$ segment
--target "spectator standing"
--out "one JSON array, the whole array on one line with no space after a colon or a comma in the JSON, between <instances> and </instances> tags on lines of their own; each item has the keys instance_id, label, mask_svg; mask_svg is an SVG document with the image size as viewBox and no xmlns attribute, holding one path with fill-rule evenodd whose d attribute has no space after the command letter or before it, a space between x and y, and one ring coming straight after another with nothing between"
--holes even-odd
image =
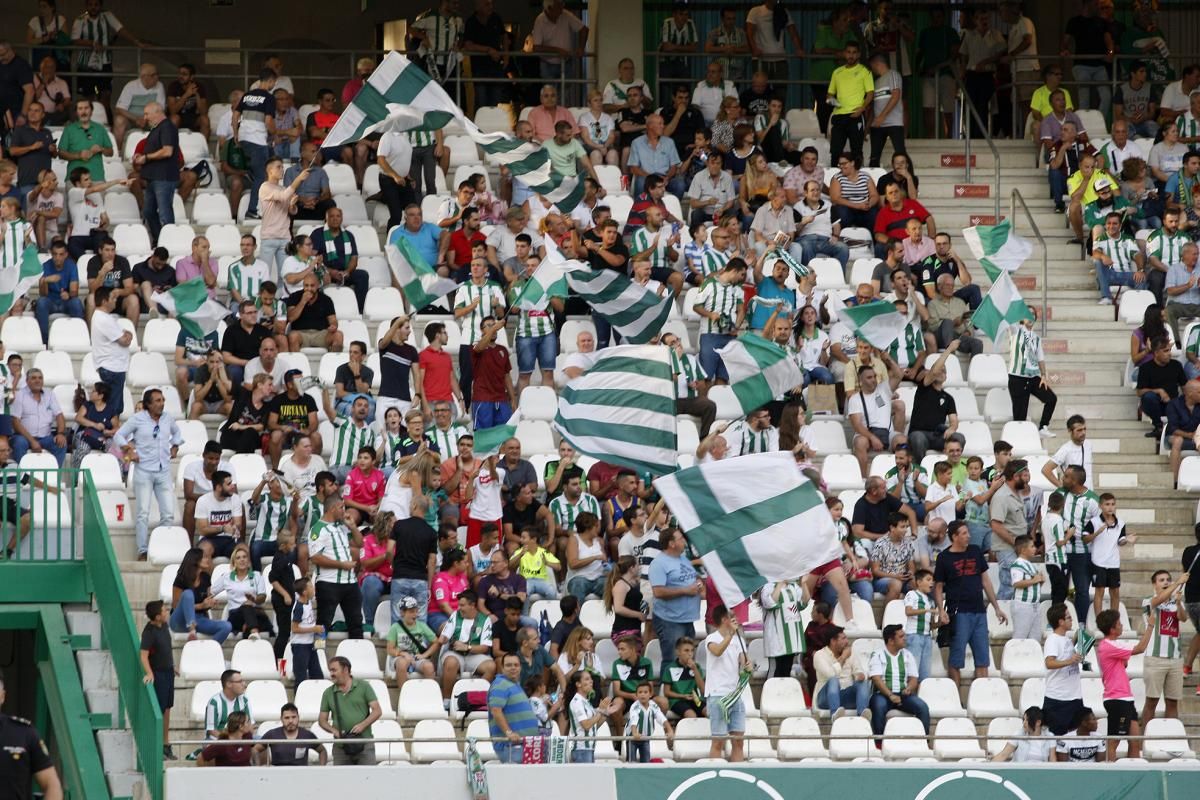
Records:
<instances>
[{"instance_id":1,"label":"spectator standing","mask_svg":"<svg viewBox=\"0 0 1200 800\"><path fill-rule=\"evenodd\" d=\"M843 52L844 64L833 71L827 91L826 103L833 108L829 126L830 151L833 157L832 165L838 166L844 152L848 152L854 161L861 165L866 109L872 105L874 97L874 81L870 70L859 62L860 48L856 42L848 42Z\"/></svg>"},{"instance_id":2,"label":"spectator standing","mask_svg":"<svg viewBox=\"0 0 1200 800\"><path fill-rule=\"evenodd\" d=\"M507 99L508 92L504 82L511 58L500 51L505 50L506 31L503 19L495 13L493 0L476 0L475 13L464 20L461 49L470 53L471 78L474 85L476 109L486 106L494 106ZM349 105L343 96L343 106Z\"/></svg>"},{"instance_id":3,"label":"spectator standing","mask_svg":"<svg viewBox=\"0 0 1200 800\"><path fill-rule=\"evenodd\" d=\"M125 381L131 357L130 348L133 341L133 333L119 325L119 318L115 315L116 299L114 290L102 286L95 294L96 309L91 318L92 350L96 369L100 379L110 387L110 403L116 417L122 413Z\"/></svg>"},{"instance_id":4,"label":"spectator standing","mask_svg":"<svg viewBox=\"0 0 1200 800\"><path fill-rule=\"evenodd\" d=\"M145 561L149 537L150 502L153 495L159 509L160 519L159 525L174 525L176 518L174 486L171 474L171 461L176 457L183 438L178 426L173 418L164 411L165 401L163 393L157 389L147 389L142 399L143 410L135 413L115 434L114 443L124 450L125 461L134 463L133 485L137 516L135 526L139 561ZM28 380L33 381L33 369Z\"/></svg>"},{"instance_id":5,"label":"spectator standing","mask_svg":"<svg viewBox=\"0 0 1200 800\"><path fill-rule=\"evenodd\" d=\"M685 54L696 53L699 48L699 36L696 24L690 17L688 8L676 6L673 10L671 16L664 19L661 29L659 49L664 52ZM661 57L658 63L660 97L666 99L668 90L677 91L680 84L674 82L681 80L685 81L692 73L691 60L684 55Z\"/></svg>"},{"instance_id":6,"label":"spectator standing","mask_svg":"<svg viewBox=\"0 0 1200 800\"><path fill-rule=\"evenodd\" d=\"M1181 624L1188 619L1187 605L1180 607L1185 584L1190 580L1190 569L1173 582L1167 570L1157 570L1152 576L1153 594L1142 602L1142 611L1147 627L1153 631L1144 666L1146 693L1145 704L1141 712L1141 726L1144 730L1149 721L1154 718L1160 697L1166 700L1165 717L1178 719L1178 704L1182 697L1183 663L1181 657Z\"/></svg>"},{"instance_id":7,"label":"spectator standing","mask_svg":"<svg viewBox=\"0 0 1200 800\"><path fill-rule=\"evenodd\" d=\"M746 25L746 37L753 59L753 71L765 73L770 81L780 85L788 79L787 48L785 42L785 34L792 43L795 57L803 57L805 53L797 28L788 11L776 0L764 0L761 4L752 8L747 12Z\"/></svg>"},{"instance_id":8,"label":"spectator standing","mask_svg":"<svg viewBox=\"0 0 1200 800\"><path fill-rule=\"evenodd\" d=\"M1028 464L1025 460L1017 459L1007 463L1003 474L1005 483L995 491L989 503L992 552L996 555L1000 570L1000 584L997 594L1000 599L1011 600L1013 596L1010 570L1017 557L1014 548L1015 541L1028 533L1023 496L1030 479Z\"/></svg>"},{"instance_id":9,"label":"spectator standing","mask_svg":"<svg viewBox=\"0 0 1200 800\"><path fill-rule=\"evenodd\" d=\"M988 602L995 608L998 620L1003 624L1008 618L1001 608L987 574L988 565L980 549L970 543L970 532L965 522L956 520L948 525L950 547L938 555L934 571L934 596L938 609L940 625L949 625L952 613L954 620L947 671L956 685L961 685L961 671L965 663L966 647L970 644L975 667L975 678L987 676L990 658L987 618L982 595L986 594Z\"/></svg>"},{"instance_id":10,"label":"spectator standing","mask_svg":"<svg viewBox=\"0 0 1200 800\"><path fill-rule=\"evenodd\" d=\"M1041 336L1033 330L1036 319L1026 319L1010 330L1008 361L1008 389L1013 407L1013 420L1022 421L1027 420L1029 396L1036 397L1043 405L1039 427L1040 435L1045 438L1053 435L1049 427L1056 406L1057 396L1048 385L1045 359Z\"/></svg>"},{"instance_id":11,"label":"spectator standing","mask_svg":"<svg viewBox=\"0 0 1200 800\"><path fill-rule=\"evenodd\" d=\"M337 739L372 738L372 724L382 716L381 707L374 690L365 680L353 678L351 671L351 662L347 658L336 656L328 660L331 684L322 695L318 725ZM334 764L368 766L375 764L375 744L343 743L334 746Z\"/></svg>"},{"instance_id":12,"label":"spectator standing","mask_svg":"<svg viewBox=\"0 0 1200 800\"><path fill-rule=\"evenodd\" d=\"M297 192L310 175L310 169L306 167L298 171L287 185L282 185L285 172L282 159L272 157L265 160L265 178L257 190L256 195L261 201L261 232L262 244L260 255L269 268L272 281L278 281L286 257L285 249L291 238L290 212L297 207Z\"/></svg>"},{"instance_id":13,"label":"spectator standing","mask_svg":"<svg viewBox=\"0 0 1200 800\"><path fill-rule=\"evenodd\" d=\"M1108 733L1109 737L1128 736L1138 737L1142 732L1127 671L1128 663L1132 657L1145 651L1155 630L1153 626L1146 627L1140 640L1130 650L1116 643L1123 631L1119 610L1109 609L1097 613L1096 624L1103 637L1096 648L1104 689L1104 706L1108 716ZM1134 737L1128 741L1129 758L1141 757L1142 741ZM1119 741L1116 737L1107 741L1106 760L1114 762Z\"/></svg>"},{"instance_id":14,"label":"spectator standing","mask_svg":"<svg viewBox=\"0 0 1200 800\"><path fill-rule=\"evenodd\" d=\"M709 712L712 735L710 758L722 757L726 737L731 739L730 762L744 761L745 704L740 695L730 703L728 697L745 688L743 680L753 668L739 624L730 611L723 605L717 605L712 611L712 622L716 629L704 641L707 674L705 680L706 702Z\"/></svg>"},{"instance_id":15,"label":"spectator standing","mask_svg":"<svg viewBox=\"0 0 1200 800\"><path fill-rule=\"evenodd\" d=\"M894 153L905 153L904 127L903 84L899 73L890 68L886 53L878 52L871 56L868 67L873 74L872 118L870 125L870 135L871 149L869 163L870 168L879 168L884 145L890 137Z\"/></svg>"},{"instance_id":16,"label":"spectator standing","mask_svg":"<svg viewBox=\"0 0 1200 800\"><path fill-rule=\"evenodd\" d=\"M580 19L571 12L565 10L563 0L544 0L542 13L535 18L532 30L533 51L539 53L539 76L546 80L558 80L575 77L579 72L577 67L584 54L590 30Z\"/></svg>"},{"instance_id":17,"label":"spectator standing","mask_svg":"<svg viewBox=\"0 0 1200 800\"><path fill-rule=\"evenodd\" d=\"M1077 616L1085 621L1090 603L1091 565L1089 540L1084 537L1085 526L1100 511L1098 495L1086 488L1084 468L1071 464L1063 470L1062 487L1059 491L1064 497L1064 528L1069 537L1066 559L1067 571L1076 590L1074 602Z\"/></svg>"},{"instance_id":18,"label":"spectator standing","mask_svg":"<svg viewBox=\"0 0 1200 800\"><path fill-rule=\"evenodd\" d=\"M517 653L506 653L502 659L500 672L491 683L488 692L488 716L489 730L498 759L501 763L520 764L523 759L523 742L526 737L537 735L538 724L528 697L519 683L521 671L521 659ZM557 2L561 10L561 0L549 0L548 5Z\"/></svg>"},{"instance_id":19,"label":"spectator standing","mask_svg":"<svg viewBox=\"0 0 1200 800\"><path fill-rule=\"evenodd\" d=\"M1073 638L1069 635L1072 624L1070 613L1065 603L1051 605L1047 612L1047 620L1050 628L1043 645L1044 662L1046 670L1043 711L1047 728L1057 735L1064 735L1070 728L1083 708L1081 673L1082 656L1077 652Z\"/></svg>"},{"instance_id":20,"label":"spectator standing","mask_svg":"<svg viewBox=\"0 0 1200 800\"><path fill-rule=\"evenodd\" d=\"M1080 108L1096 108L1107 119L1111 98L1109 68L1104 55L1113 53L1114 43L1106 22L1098 13L1099 0L1082 0L1081 13L1069 19L1063 34L1060 47L1060 58L1070 60L1072 44L1077 55L1073 58L1072 73L1079 86Z\"/></svg>"},{"instance_id":21,"label":"spectator standing","mask_svg":"<svg viewBox=\"0 0 1200 800\"><path fill-rule=\"evenodd\" d=\"M169 611L161 600L154 600L146 604L145 612L148 621L141 634L139 654L144 675L142 681L153 686L163 718L163 755L168 761L175 758L168 742L171 710L174 703L174 682L177 671L174 662L171 635L168 625Z\"/></svg>"},{"instance_id":22,"label":"spectator standing","mask_svg":"<svg viewBox=\"0 0 1200 800\"><path fill-rule=\"evenodd\" d=\"M349 638L363 639L362 595L355 577L355 570L358 562L359 536L351 533L343 522L344 503L338 493L325 497L322 516L313 526L309 536L309 559L316 567L316 593L318 612L318 624L328 631L336 610L339 606L344 614ZM340 683L334 674L331 662L331 678Z\"/></svg>"},{"instance_id":23,"label":"spectator standing","mask_svg":"<svg viewBox=\"0 0 1200 800\"><path fill-rule=\"evenodd\" d=\"M16 183L22 205L26 206L28 196L38 187L43 172L51 169L52 161L59 154L52 132L45 127L46 110L41 102L36 101L29 103L24 115L25 124L11 128L9 133L8 154L17 164ZM4 65L0 64L1 75Z\"/></svg>"},{"instance_id":24,"label":"spectator standing","mask_svg":"<svg viewBox=\"0 0 1200 800\"><path fill-rule=\"evenodd\" d=\"M262 219L259 208L260 196L259 190L267 176L266 167L269 157L269 137L274 134L275 102L273 91L278 75L268 67L260 71L257 86L246 92L233 112L232 126L234 137L246 155L250 177L250 198L244 219L255 221ZM268 238L264 232L264 246Z\"/></svg>"},{"instance_id":25,"label":"spectator standing","mask_svg":"<svg viewBox=\"0 0 1200 800\"><path fill-rule=\"evenodd\" d=\"M653 596L651 623L660 641L663 658L661 666L665 668L674 652L677 639L692 634L695 621L700 618L700 598L704 596L705 588L690 560L684 554L688 544L682 532L674 528L667 528L660 535L660 552L650 564L649 575ZM712 662L710 658L709 667L711 672Z\"/></svg>"},{"instance_id":26,"label":"spectator standing","mask_svg":"<svg viewBox=\"0 0 1200 800\"><path fill-rule=\"evenodd\" d=\"M974 14L973 27L962 32L960 59L965 70L964 83L969 100L985 127L990 127L990 103L995 93L997 64L1007 57L1007 45L1003 36L991 27L991 10L977 9ZM972 136L979 137L982 132L975 130L976 123L973 118L966 121Z\"/></svg>"},{"instance_id":27,"label":"spectator standing","mask_svg":"<svg viewBox=\"0 0 1200 800\"><path fill-rule=\"evenodd\" d=\"M283 181L289 184L303 171L307 170L308 174L299 184L295 193L296 202L289 212L293 220L323 220L326 212L335 205L332 197L328 173L322 168L323 152L314 142L309 141L302 144L300 161L290 166L284 174Z\"/></svg>"}]
</instances>

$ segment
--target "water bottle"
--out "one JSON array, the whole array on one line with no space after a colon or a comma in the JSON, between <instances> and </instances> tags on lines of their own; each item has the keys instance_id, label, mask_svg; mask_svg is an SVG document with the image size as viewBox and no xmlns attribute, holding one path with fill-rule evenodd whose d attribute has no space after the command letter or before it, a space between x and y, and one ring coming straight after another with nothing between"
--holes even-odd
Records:
<instances>
[{"instance_id":1,"label":"water bottle","mask_svg":"<svg viewBox=\"0 0 1200 800\"><path fill-rule=\"evenodd\" d=\"M316 633L314 639L314 648L319 651L322 651L326 649L326 632Z\"/></svg>"}]
</instances>

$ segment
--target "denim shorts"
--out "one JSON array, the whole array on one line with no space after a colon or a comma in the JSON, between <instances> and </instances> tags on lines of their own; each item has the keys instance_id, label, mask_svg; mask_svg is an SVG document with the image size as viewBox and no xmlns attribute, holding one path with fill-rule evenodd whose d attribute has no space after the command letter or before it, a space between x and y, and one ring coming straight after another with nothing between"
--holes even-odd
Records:
<instances>
[{"instance_id":1,"label":"denim shorts","mask_svg":"<svg viewBox=\"0 0 1200 800\"><path fill-rule=\"evenodd\" d=\"M516 344L519 374L529 374L534 371L535 363L543 370L554 370L558 348L557 334L550 333L542 336L532 337L517 337Z\"/></svg>"},{"instance_id":2,"label":"denim shorts","mask_svg":"<svg viewBox=\"0 0 1200 800\"><path fill-rule=\"evenodd\" d=\"M960 669L964 666L967 645L970 644L975 667L989 667L990 663L989 637L987 623L987 614L983 612L957 612L954 617L954 628L947 667Z\"/></svg>"},{"instance_id":3,"label":"denim shorts","mask_svg":"<svg viewBox=\"0 0 1200 800\"><path fill-rule=\"evenodd\" d=\"M732 732L742 734L745 730L745 708L744 703L740 698L733 706L728 713L724 711L717 698L710 697L707 704L709 711L711 734L715 737L723 737Z\"/></svg>"}]
</instances>

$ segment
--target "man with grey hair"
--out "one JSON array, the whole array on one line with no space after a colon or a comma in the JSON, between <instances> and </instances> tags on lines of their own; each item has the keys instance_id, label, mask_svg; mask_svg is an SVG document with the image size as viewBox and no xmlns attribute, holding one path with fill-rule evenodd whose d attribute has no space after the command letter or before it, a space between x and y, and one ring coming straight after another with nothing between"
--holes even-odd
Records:
<instances>
[{"instance_id":1,"label":"man with grey hair","mask_svg":"<svg viewBox=\"0 0 1200 800\"><path fill-rule=\"evenodd\" d=\"M982 352L982 342L972 335L973 329L969 318L970 309L968 303L956 294L954 276L943 272L935 281L936 293L926 304L929 317L927 325L934 338L938 348L945 349L956 343L959 349L969 356Z\"/></svg>"},{"instance_id":2,"label":"man with grey hair","mask_svg":"<svg viewBox=\"0 0 1200 800\"><path fill-rule=\"evenodd\" d=\"M680 174L681 160L674 142L671 138L664 135L665 125L663 117L657 113L652 113L647 116L645 133L633 140L631 144L627 165L627 171L635 177L634 194L641 194L645 180L648 175L659 175L664 178L668 192L681 198L686 189L682 175Z\"/></svg>"},{"instance_id":3,"label":"man with grey hair","mask_svg":"<svg viewBox=\"0 0 1200 800\"><path fill-rule=\"evenodd\" d=\"M11 405L11 416L14 435L11 440L14 459L19 462L28 451L39 453L45 449L52 452L61 467L65 457L67 442L64 416L55 396L44 388L44 375L40 369L32 368L26 374L26 385L17 391Z\"/></svg>"},{"instance_id":4,"label":"man with grey hair","mask_svg":"<svg viewBox=\"0 0 1200 800\"><path fill-rule=\"evenodd\" d=\"M1200 317L1200 273L1196 268L1200 248L1192 241L1183 246L1180 257L1182 262L1169 266L1166 282L1167 317L1177 342L1181 341L1179 321L1184 318Z\"/></svg>"},{"instance_id":5,"label":"man with grey hair","mask_svg":"<svg viewBox=\"0 0 1200 800\"><path fill-rule=\"evenodd\" d=\"M156 66L150 63L140 64L138 77L125 84L113 108L113 132L119 147L123 148L125 139L130 130L147 128L145 110L150 103L157 103L161 106L166 106L166 94L165 89L159 78Z\"/></svg>"},{"instance_id":6,"label":"man with grey hair","mask_svg":"<svg viewBox=\"0 0 1200 800\"><path fill-rule=\"evenodd\" d=\"M151 129L144 142L144 152L135 155L133 161L146 185L143 214L153 243L155 243L163 226L174 223L173 200L179 184L181 159L179 151L179 136L178 129L165 114L163 102L149 102L144 107L145 123Z\"/></svg>"}]
</instances>

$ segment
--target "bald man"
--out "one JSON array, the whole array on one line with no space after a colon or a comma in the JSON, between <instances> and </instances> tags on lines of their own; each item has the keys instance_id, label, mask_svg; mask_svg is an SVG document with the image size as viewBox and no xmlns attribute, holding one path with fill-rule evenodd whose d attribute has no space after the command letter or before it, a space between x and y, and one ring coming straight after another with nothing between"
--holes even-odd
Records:
<instances>
[{"instance_id":1,"label":"bald man","mask_svg":"<svg viewBox=\"0 0 1200 800\"><path fill-rule=\"evenodd\" d=\"M152 241L155 245L163 226L174 223L173 201L179 184L181 163L178 129L166 115L163 104L159 102L150 102L144 106L144 119L149 132L144 142L144 151L134 156L133 161L146 185L143 213Z\"/></svg>"}]
</instances>

